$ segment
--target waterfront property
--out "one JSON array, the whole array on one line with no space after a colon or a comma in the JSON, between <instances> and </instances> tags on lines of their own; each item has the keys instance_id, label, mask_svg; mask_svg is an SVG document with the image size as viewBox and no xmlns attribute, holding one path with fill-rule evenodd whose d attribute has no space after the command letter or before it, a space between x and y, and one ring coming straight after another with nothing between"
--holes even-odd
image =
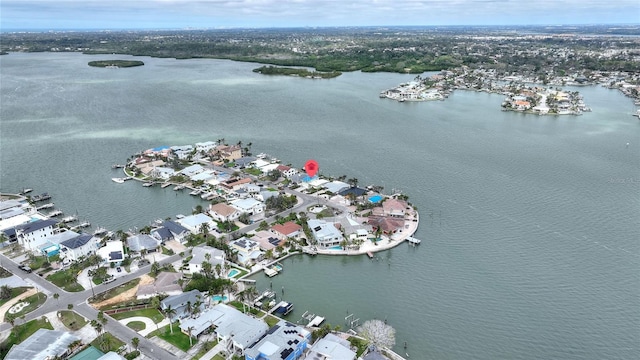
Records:
<instances>
[{"instance_id":1,"label":"waterfront property","mask_svg":"<svg viewBox=\"0 0 640 360\"><path fill-rule=\"evenodd\" d=\"M293 360L299 358L307 348L308 344L311 340L311 333L303 327L293 324L282 319L278 323L270 328L264 337L257 342L245 350L245 360Z\"/></svg>"},{"instance_id":2,"label":"waterfront property","mask_svg":"<svg viewBox=\"0 0 640 360\"><path fill-rule=\"evenodd\" d=\"M218 264L221 268L225 268L225 255L224 251L217 249L213 247L204 245L200 245L193 248L192 252L192 256L188 263L188 272L192 274L196 273L200 273L202 270L202 264L206 261L215 269Z\"/></svg>"},{"instance_id":3,"label":"waterfront property","mask_svg":"<svg viewBox=\"0 0 640 360\"><path fill-rule=\"evenodd\" d=\"M47 244L47 236L51 237L54 233L54 228L58 222L52 219L39 220L38 220L17 226L15 229L16 236L19 244L23 246L25 250L33 252L38 252L41 246Z\"/></svg>"},{"instance_id":4,"label":"waterfront property","mask_svg":"<svg viewBox=\"0 0 640 360\"><path fill-rule=\"evenodd\" d=\"M203 304L204 296L200 291L195 289L190 291L170 296L161 301L160 306L163 312L170 308L176 311L171 318L172 322L177 320L186 318L191 315L193 307L198 303L202 305L200 310L204 310L204 302Z\"/></svg>"},{"instance_id":5,"label":"waterfront property","mask_svg":"<svg viewBox=\"0 0 640 360\"><path fill-rule=\"evenodd\" d=\"M324 248L329 248L333 246L339 245L344 239L342 234L333 224L323 220L312 219L307 222L312 232L314 240L316 241L318 246Z\"/></svg>"},{"instance_id":6,"label":"waterfront property","mask_svg":"<svg viewBox=\"0 0 640 360\"><path fill-rule=\"evenodd\" d=\"M232 249L237 251L238 263L245 265L245 266L258 261L262 259L263 254L258 243L245 237L241 238L230 242L229 245Z\"/></svg>"},{"instance_id":7,"label":"waterfront property","mask_svg":"<svg viewBox=\"0 0 640 360\"><path fill-rule=\"evenodd\" d=\"M306 356L307 359L330 359L353 360L356 358L356 352L351 350L351 345L349 341L330 333L315 343L309 350Z\"/></svg>"}]
</instances>

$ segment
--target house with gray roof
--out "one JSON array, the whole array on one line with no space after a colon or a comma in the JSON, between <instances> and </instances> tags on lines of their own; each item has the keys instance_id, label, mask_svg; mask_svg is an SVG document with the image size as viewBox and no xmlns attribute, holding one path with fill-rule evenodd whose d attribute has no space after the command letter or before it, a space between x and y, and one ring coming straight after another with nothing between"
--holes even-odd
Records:
<instances>
[{"instance_id":1,"label":"house with gray roof","mask_svg":"<svg viewBox=\"0 0 640 360\"><path fill-rule=\"evenodd\" d=\"M160 304L161 309L164 311L168 308L171 307L175 312L171 319L172 322L181 319L188 317L190 315L188 307L193 307L198 301L202 302L202 307L204 306L204 302L205 298L199 290L195 289L190 291L175 295L170 296L162 300Z\"/></svg>"},{"instance_id":2,"label":"house with gray roof","mask_svg":"<svg viewBox=\"0 0 640 360\"><path fill-rule=\"evenodd\" d=\"M292 360L300 358L311 340L311 333L303 327L293 324L284 320L280 320L279 322L268 330L265 336L245 350L245 360ZM344 358L336 358L341 360Z\"/></svg>"},{"instance_id":3,"label":"house with gray roof","mask_svg":"<svg viewBox=\"0 0 640 360\"><path fill-rule=\"evenodd\" d=\"M127 238L127 244L130 250L134 252L140 252L144 251L151 252L156 251L160 245L160 241L153 237L149 235L143 234L139 234L137 235L131 236Z\"/></svg>"},{"instance_id":4,"label":"house with gray roof","mask_svg":"<svg viewBox=\"0 0 640 360\"><path fill-rule=\"evenodd\" d=\"M160 227L155 229L151 231L151 236L157 239L162 243L167 242L165 241L175 240L179 242L183 242L187 235L190 233L188 229L177 223L169 220L165 220Z\"/></svg>"},{"instance_id":5,"label":"house with gray roof","mask_svg":"<svg viewBox=\"0 0 640 360\"><path fill-rule=\"evenodd\" d=\"M65 331L61 331L44 329L39 329L21 343L12 347L6 355L5 360L48 360L57 357L64 358L69 353L69 345L75 341L80 340L77 336Z\"/></svg>"},{"instance_id":6,"label":"house with gray roof","mask_svg":"<svg viewBox=\"0 0 640 360\"><path fill-rule=\"evenodd\" d=\"M258 243L245 237L229 242L229 246L233 249L237 251L238 262L245 265L261 260L263 254Z\"/></svg>"},{"instance_id":7,"label":"house with gray roof","mask_svg":"<svg viewBox=\"0 0 640 360\"><path fill-rule=\"evenodd\" d=\"M210 246L205 246L201 245L193 248L192 254L192 258L188 261L189 272L192 274L201 272L202 268L202 262L208 261L212 266L215 270L216 265L220 265L223 269L225 265L225 255L224 251L218 249ZM207 254L209 255L209 259L207 261Z\"/></svg>"},{"instance_id":8,"label":"house with gray roof","mask_svg":"<svg viewBox=\"0 0 640 360\"><path fill-rule=\"evenodd\" d=\"M208 328L213 327L219 343L225 344L226 350L243 352L251 345L260 339L263 335L267 333L268 327L265 321L243 313L235 308L224 304L219 304L202 313L196 318L191 318L181 321L180 328L183 333L188 334L191 327L191 336L198 336Z\"/></svg>"},{"instance_id":9,"label":"house with gray roof","mask_svg":"<svg viewBox=\"0 0 640 360\"><path fill-rule=\"evenodd\" d=\"M177 281L182 277L182 273L169 272L163 271L158 274L155 280L152 284L140 285L136 293L137 299L141 299L150 298L157 295L166 295L170 296L174 295L178 295L183 292L181 287Z\"/></svg>"}]
</instances>

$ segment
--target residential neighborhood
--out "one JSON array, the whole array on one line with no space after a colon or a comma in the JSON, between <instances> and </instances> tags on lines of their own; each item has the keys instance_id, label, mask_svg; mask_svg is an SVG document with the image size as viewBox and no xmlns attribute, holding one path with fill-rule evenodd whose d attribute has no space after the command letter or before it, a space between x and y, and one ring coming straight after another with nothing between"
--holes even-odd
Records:
<instances>
[{"instance_id":1,"label":"residential neighborhood","mask_svg":"<svg viewBox=\"0 0 640 360\"><path fill-rule=\"evenodd\" d=\"M57 356L67 359L89 350L91 359L154 358L165 349L167 358L311 359L326 356L355 359L374 349L353 328L348 332L331 331L319 316L308 320L309 325L295 324L285 318L295 306L292 302L277 301L271 292L255 289L248 277L261 272L270 278L283 270L280 260L288 256L343 255L367 255L399 245L416 232L419 215L403 194L385 195L379 186L357 187L358 179L302 176L305 169L296 169L264 154L252 158L249 147L222 145L220 140L191 145L161 146L143 151L131 157L123 168L126 179L150 186L173 186L177 196L201 196L209 205L195 207L191 214L156 220L139 229L91 229L74 226L76 220L60 221L37 208L45 201L40 195L2 194L0 205L0 229L3 247L0 259L22 271L8 277L6 293L25 288L0 308L4 321L2 342L10 341L7 327L30 326L43 315L53 331L64 332L74 344L73 349L55 350L61 347L51 336L32 334L51 346L24 350L20 343L2 349L9 358L17 358L25 351L35 351L33 359ZM25 295L42 286L54 287L52 291L43 291L35 302ZM105 326L129 328L131 332L120 340L120 332L105 331ZM67 302L76 296L85 296L86 305L76 306ZM402 358L387 348L380 351L389 359ZM68 324L85 324L81 327L65 324L66 317L74 318ZM141 345L156 355L138 350ZM18 274L31 277L29 284ZM241 167L233 162L243 158Z\"/></svg>"}]
</instances>

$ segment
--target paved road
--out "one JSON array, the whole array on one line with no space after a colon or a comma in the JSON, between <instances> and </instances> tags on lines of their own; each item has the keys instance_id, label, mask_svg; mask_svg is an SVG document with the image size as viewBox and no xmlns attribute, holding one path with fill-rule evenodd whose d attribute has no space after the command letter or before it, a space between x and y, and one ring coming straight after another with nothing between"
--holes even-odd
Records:
<instances>
[{"instance_id":1,"label":"paved road","mask_svg":"<svg viewBox=\"0 0 640 360\"><path fill-rule=\"evenodd\" d=\"M97 318L98 311L87 303L87 299L95 294L98 294L116 287L149 272L151 265L147 265L132 273L120 277L111 283L98 285L91 289L73 293L65 291L34 273L27 273L19 269L17 264L0 253L0 265L12 273L33 284L48 296L47 300L42 306L25 316L25 320L29 321L41 317L45 314L56 311L67 309L68 304L73 304L73 310L90 320ZM110 318L104 328L104 329L130 345L132 338L136 337L140 338L139 349L148 358L159 360L172 360L180 358L124 325ZM268 222L274 221L276 216L286 217L292 212L302 211L312 204L325 203L325 201L313 196L288 189L284 191L290 195L296 195L301 201L292 208L278 214L264 219ZM233 234L243 234L256 229L260 223L254 223L238 230ZM175 262L182 258L176 254L159 261L161 265ZM10 329L10 323L0 323L0 332ZM59 297L56 301L53 297L53 293L58 293Z\"/></svg>"}]
</instances>

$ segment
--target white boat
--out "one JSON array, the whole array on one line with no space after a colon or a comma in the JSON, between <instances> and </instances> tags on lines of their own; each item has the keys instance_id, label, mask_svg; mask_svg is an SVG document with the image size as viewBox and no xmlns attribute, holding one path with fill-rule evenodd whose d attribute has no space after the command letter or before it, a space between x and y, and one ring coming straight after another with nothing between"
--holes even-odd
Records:
<instances>
[{"instance_id":1,"label":"white boat","mask_svg":"<svg viewBox=\"0 0 640 360\"><path fill-rule=\"evenodd\" d=\"M48 203L37 207L36 209L39 211L40 210L51 208L55 205L52 203Z\"/></svg>"},{"instance_id":2,"label":"white boat","mask_svg":"<svg viewBox=\"0 0 640 360\"><path fill-rule=\"evenodd\" d=\"M63 212L59 210L55 210L51 211L47 216L50 217L54 217L59 216L63 214Z\"/></svg>"},{"instance_id":3,"label":"white boat","mask_svg":"<svg viewBox=\"0 0 640 360\"><path fill-rule=\"evenodd\" d=\"M124 183L125 181L125 179L121 178L112 178L111 180L117 183Z\"/></svg>"},{"instance_id":4,"label":"white boat","mask_svg":"<svg viewBox=\"0 0 640 360\"><path fill-rule=\"evenodd\" d=\"M196 196L200 194L200 190L198 189L191 191L189 194L193 196Z\"/></svg>"},{"instance_id":5,"label":"white boat","mask_svg":"<svg viewBox=\"0 0 640 360\"><path fill-rule=\"evenodd\" d=\"M171 183L163 183L161 186L161 188L165 188L171 185Z\"/></svg>"},{"instance_id":6,"label":"white boat","mask_svg":"<svg viewBox=\"0 0 640 360\"><path fill-rule=\"evenodd\" d=\"M73 222L77 220L77 216L73 215L65 217L61 221L64 223L68 223Z\"/></svg>"},{"instance_id":7,"label":"white boat","mask_svg":"<svg viewBox=\"0 0 640 360\"><path fill-rule=\"evenodd\" d=\"M412 244L417 245L421 243L421 240L411 237L408 237L407 240L409 242Z\"/></svg>"},{"instance_id":8,"label":"white boat","mask_svg":"<svg viewBox=\"0 0 640 360\"><path fill-rule=\"evenodd\" d=\"M143 186L146 187L150 187L154 185L154 183L152 182L147 182L143 183Z\"/></svg>"},{"instance_id":9,"label":"white boat","mask_svg":"<svg viewBox=\"0 0 640 360\"><path fill-rule=\"evenodd\" d=\"M175 191L181 190L185 188L185 186L183 185L177 185L172 189Z\"/></svg>"},{"instance_id":10,"label":"white boat","mask_svg":"<svg viewBox=\"0 0 640 360\"><path fill-rule=\"evenodd\" d=\"M93 233L94 236L102 235L107 233L107 229L100 227L98 227Z\"/></svg>"}]
</instances>

